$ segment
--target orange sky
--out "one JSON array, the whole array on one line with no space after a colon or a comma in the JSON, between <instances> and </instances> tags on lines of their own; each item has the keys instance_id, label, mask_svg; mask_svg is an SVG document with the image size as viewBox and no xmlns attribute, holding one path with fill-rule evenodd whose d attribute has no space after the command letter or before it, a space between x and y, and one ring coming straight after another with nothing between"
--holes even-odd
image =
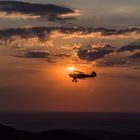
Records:
<instances>
[{"instance_id":1,"label":"orange sky","mask_svg":"<svg viewBox=\"0 0 140 140\"><path fill-rule=\"evenodd\" d=\"M0 73L0 110L17 111L67 111L65 112L73 111L77 111L81 112L85 111L104 112L130 111L131 112L140 111L140 106L139 97L140 99L139 90L139 80L138 78L140 75L137 70L122 68L103 68L101 67L89 68L77 66L76 69L84 71L88 73L95 69L98 75L96 79L79 80L77 84L71 82L71 80L66 73L67 65L51 64L47 64L47 62L42 62L42 60L37 59L33 60L29 60L22 58L6 57L0 57L1 62ZM137 77L135 77L135 73L138 73ZM2 64L3 60L5 63ZM9 64L5 62L10 62Z\"/></svg>"}]
</instances>

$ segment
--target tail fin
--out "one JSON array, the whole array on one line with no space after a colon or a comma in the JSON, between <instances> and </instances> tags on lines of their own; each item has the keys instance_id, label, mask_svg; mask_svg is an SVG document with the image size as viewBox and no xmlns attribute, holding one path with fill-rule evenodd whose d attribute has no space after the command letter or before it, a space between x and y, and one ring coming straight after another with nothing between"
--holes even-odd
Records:
<instances>
[{"instance_id":1,"label":"tail fin","mask_svg":"<svg viewBox=\"0 0 140 140\"><path fill-rule=\"evenodd\" d=\"M91 74L91 76L92 76L96 77L97 75L95 71L94 70Z\"/></svg>"}]
</instances>

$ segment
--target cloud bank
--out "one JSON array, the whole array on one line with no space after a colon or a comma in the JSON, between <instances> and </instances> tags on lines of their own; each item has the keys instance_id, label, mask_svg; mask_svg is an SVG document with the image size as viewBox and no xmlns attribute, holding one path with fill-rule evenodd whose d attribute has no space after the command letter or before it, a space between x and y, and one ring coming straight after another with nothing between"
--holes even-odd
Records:
<instances>
[{"instance_id":1,"label":"cloud bank","mask_svg":"<svg viewBox=\"0 0 140 140\"><path fill-rule=\"evenodd\" d=\"M114 52L114 50L112 46L108 45L106 45L106 46L102 48L98 48L98 50L94 50L94 48L91 50L86 49L82 50L83 49L78 49L78 50L77 54L80 59L83 59L88 61L92 61L102 58L106 55Z\"/></svg>"},{"instance_id":2,"label":"cloud bank","mask_svg":"<svg viewBox=\"0 0 140 140\"><path fill-rule=\"evenodd\" d=\"M68 58L77 61L79 60L84 61L91 63L96 63L97 65L106 66L120 65L124 65L131 61L130 58L138 57L133 54L140 51L140 41L134 41L125 45L115 46L108 42L112 40L117 40L121 39L121 41L126 40L140 40L140 29L138 28L119 29L101 28L77 28L73 27L69 28L63 27L30 27L28 28L21 28L0 30L0 45L21 51L24 51L24 56L22 57L29 58L50 58L50 56L54 58L64 58L62 59ZM90 43L89 39L94 41L97 40L95 44ZM107 40L108 43L99 42L99 40ZM132 57L129 57L131 52ZM49 53L45 54L47 50ZM16 55L20 57L20 54ZM87 44L85 43L87 40Z\"/></svg>"},{"instance_id":3,"label":"cloud bank","mask_svg":"<svg viewBox=\"0 0 140 140\"><path fill-rule=\"evenodd\" d=\"M40 39L46 39L47 35L49 37L51 32L57 31L57 36L61 36L65 34L70 36L65 37L66 39L75 38L75 37L80 38L116 38L114 37L123 38L128 38L130 37L140 39L139 34L140 36L140 28L136 28L120 29L101 28L78 28L70 27L72 28L62 27L32 27L26 28L26 27L24 28L13 28L0 30L0 35L1 39L7 39L7 40L11 37L15 36L19 36L23 38L35 37L35 36L39 38ZM119 51L121 51L120 49Z\"/></svg>"},{"instance_id":4,"label":"cloud bank","mask_svg":"<svg viewBox=\"0 0 140 140\"><path fill-rule=\"evenodd\" d=\"M134 59L140 59L140 52L136 53L131 56L129 56L129 58Z\"/></svg>"},{"instance_id":5,"label":"cloud bank","mask_svg":"<svg viewBox=\"0 0 140 140\"><path fill-rule=\"evenodd\" d=\"M118 49L117 52L119 53L123 52L128 51L132 52L136 50L140 50L140 42L134 42L132 43L131 43Z\"/></svg>"},{"instance_id":6,"label":"cloud bank","mask_svg":"<svg viewBox=\"0 0 140 140\"><path fill-rule=\"evenodd\" d=\"M16 18L14 17L29 18L46 20L60 20L65 19L64 15L70 14L74 14L75 13L74 10L71 9L66 7L50 4L38 4L25 2L17 1L0 1L0 17L7 17L5 16ZM62 14L62 18L61 16Z\"/></svg>"}]
</instances>

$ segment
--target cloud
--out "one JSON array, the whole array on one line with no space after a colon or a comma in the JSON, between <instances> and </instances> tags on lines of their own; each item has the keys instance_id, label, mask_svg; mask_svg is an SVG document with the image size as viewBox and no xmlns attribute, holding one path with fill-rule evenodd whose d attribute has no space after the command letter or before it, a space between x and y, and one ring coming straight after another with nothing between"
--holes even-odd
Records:
<instances>
[{"instance_id":1,"label":"cloud","mask_svg":"<svg viewBox=\"0 0 140 140\"><path fill-rule=\"evenodd\" d=\"M22 58L28 58L26 59L30 58L37 59L35 58L40 59L45 59L46 62L50 63L54 63L58 62L58 61L66 58L70 58L71 56L71 54L65 53L52 53L48 51L30 51L28 52L24 52L21 54L16 54L18 55L13 54L12 56Z\"/></svg>"},{"instance_id":2,"label":"cloud","mask_svg":"<svg viewBox=\"0 0 140 140\"><path fill-rule=\"evenodd\" d=\"M33 52L27 52L25 55L26 58L48 58L49 56L49 52L37 51L39 52L35 51Z\"/></svg>"},{"instance_id":3,"label":"cloud","mask_svg":"<svg viewBox=\"0 0 140 140\"><path fill-rule=\"evenodd\" d=\"M77 49L77 57L81 60L85 60L89 62L96 62L96 66L126 66L130 64L134 64L132 60L133 59L139 59L140 57L140 52L136 53L131 56L127 56L129 55L129 53L124 55L118 55L118 50L122 49L121 52L131 51L135 51L135 50L139 49L139 44L138 42L134 42L130 44L134 44L137 46L124 46L118 49L116 48L118 47L114 47L108 44L101 44L97 45L95 44L91 46L83 47L83 46ZM130 58L132 59L127 59Z\"/></svg>"},{"instance_id":4,"label":"cloud","mask_svg":"<svg viewBox=\"0 0 140 140\"><path fill-rule=\"evenodd\" d=\"M65 19L64 15L70 14L74 14L75 13L74 10L71 9L66 7L60 6L49 4L39 4L17 1L0 1L0 16L2 17L6 17L6 16L15 18L19 17L24 18L32 18L48 20L58 20ZM61 16L62 14L62 18Z\"/></svg>"},{"instance_id":5,"label":"cloud","mask_svg":"<svg viewBox=\"0 0 140 140\"><path fill-rule=\"evenodd\" d=\"M62 53L57 53L59 54L54 54L55 57L65 58L66 57L70 57L71 55L72 54Z\"/></svg>"},{"instance_id":6,"label":"cloud","mask_svg":"<svg viewBox=\"0 0 140 140\"><path fill-rule=\"evenodd\" d=\"M29 58L49 58L51 56L63 58L72 56L70 55L72 54L62 53L51 53L47 51L30 51L26 53L25 52L24 57Z\"/></svg>"},{"instance_id":7,"label":"cloud","mask_svg":"<svg viewBox=\"0 0 140 140\"><path fill-rule=\"evenodd\" d=\"M113 28L115 29L111 28L95 28L94 31L99 32L103 33L101 34L105 36L116 35L129 35L129 33L135 33L133 32L138 33L140 33L140 28L138 27L131 27L129 28L124 29L126 28L123 29L119 29Z\"/></svg>"},{"instance_id":8,"label":"cloud","mask_svg":"<svg viewBox=\"0 0 140 140\"><path fill-rule=\"evenodd\" d=\"M14 36L20 36L22 38L26 38L24 39L31 37L37 37L42 40L47 38L47 34L49 37L49 33L53 30L51 28L43 27L32 27L34 28L30 27L32 28L18 28L14 29L14 28L4 30L0 30L0 35L1 39L10 40L8 39Z\"/></svg>"},{"instance_id":9,"label":"cloud","mask_svg":"<svg viewBox=\"0 0 140 140\"><path fill-rule=\"evenodd\" d=\"M133 32L129 32L129 34L120 34L122 31L119 32L119 35L116 35L116 29L100 28L83 28L51 27L23 27L25 28L6 29L0 30L0 42L1 46L4 46L8 48L11 48L19 53L18 56L24 52L24 55L21 57L30 58L45 58L49 61L55 60L57 62L63 59L68 59L73 61L81 63L93 63L95 62L97 66L121 66L133 61L128 59L129 53L119 54L119 53L123 52L139 50L140 48L140 42L136 41L127 45L123 45L121 47L117 45L113 45L112 41L119 39L122 37L121 44L125 41L126 37L129 41L128 35L131 40L135 40L135 36L134 36ZM136 37L140 39L139 32L135 33ZM49 51L49 55L43 52ZM110 32L112 34L107 34ZM105 32L107 32L106 34L105 36ZM102 39L106 39L105 41Z\"/></svg>"},{"instance_id":10,"label":"cloud","mask_svg":"<svg viewBox=\"0 0 140 140\"><path fill-rule=\"evenodd\" d=\"M27 52L23 54L14 55L15 57L28 58L49 58L50 54L49 52L45 51L31 51Z\"/></svg>"},{"instance_id":11,"label":"cloud","mask_svg":"<svg viewBox=\"0 0 140 140\"><path fill-rule=\"evenodd\" d=\"M51 52L43 51L30 51L28 52L23 54L13 55L14 57L25 58L35 58L36 59L37 58L42 59L47 58L45 60L49 63L55 63L57 62L53 60L55 59L51 58L52 56L56 56L56 55L49 53Z\"/></svg>"},{"instance_id":12,"label":"cloud","mask_svg":"<svg viewBox=\"0 0 140 140\"><path fill-rule=\"evenodd\" d=\"M139 63L135 63L136 61L134 63L134 59L140 59L140 52L138 52L130 56L129 57L129 53L128 53L124 55L119 55L117 54L118 50L117 47L114 47L110 45L106 44L102 44L98 45L94 44L93 46L88 46L83 47L83 46L77 49L77 55L78 59L83 60L85 60L89 62L95 62L96 64L96 66L128 66L129 64L132 65L139 65ZM123 52L130 51L134 51L140 48L134 46L134 49L132 45L130 48L126 46L127 47L125 47L124 46L120 48L125 48L123 51ZM138 42L134 42L136 43L131 43L134 44L138 44ZM97 46L99 47L96 47Z\"/></svg>"},{"instance_id":13,"label":"cloud","mask_svg":"<svg viewBox=\"0 0 140 140\"><path fill-rule=\"evenodd\" d=\"M98 48L98 50L96 49L95 51L94 48L92 50L84 49L79 48L77 52L77 56L81 59L89 61L92 61L103 58L104 56L110 54L114 52L114 48L112 46L108 45L106 45L106 46L102 48Z\"/></svg>"},{"instance_id":14,"label":"cloud","mask_svg":"<svg viewBox=\"0 0 140 140\"><path fill-rule=\"evenodd\" d=\"M140 50L140 42L138 41L136 42L134 42L127 45L120 47L122 48L117 49L118 54L119 53L123 52L128 51L132 52L136 50Z\"/></svg>"},{"instance_id":15,"label":"cloud","mask_svg":"<svg viewBox=\"0 0 140 140\"><path fill-rule=\"evenodd\" d=\"M62 27L29 27L25 28L27 27L23 28L13 28L2 30L1 28L0 32L0 36L1 40L4 39L4 40L8 40L14 36L19 36L26 39L32 37L37 37L41 40L47 40L50 36L50 35L54 38L60 36L61 36L65 39L78 38L84 39L91 38L105 39L109 39L114 38L112 39L121 38L136 38L140 39L139 32L140 34L140 28L135 28L135 30L131 28L123 30L124 29L118 29L120 30L115 29L101 28L76 28L70 27L72 28ZM128 33L130 34L125 34Z\"/></svg>"},{"instance_id":16,"label":"cloud","mask_svg":"<svg viewBox=\"0 0 140 140\"><path fill-rule=\"evenodd\" d=\"M136 53L128 57L128 58L135 59L140 59L140 52L139 52L137 53Z\"/></svg>"}]
</instances>

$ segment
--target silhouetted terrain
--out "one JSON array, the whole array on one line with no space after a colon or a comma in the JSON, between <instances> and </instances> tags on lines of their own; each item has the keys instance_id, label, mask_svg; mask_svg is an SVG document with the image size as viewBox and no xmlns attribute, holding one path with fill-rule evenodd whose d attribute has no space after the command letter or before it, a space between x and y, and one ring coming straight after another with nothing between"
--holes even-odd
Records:
<instances>
[{"instance_id":1,"label":"silhouetted terrain","mask_svg":"<svg viewBox=\"0 0 140 140\"><path fill-rule=\"evenodd\" d=\"M139 140L140 138L140 136L138 135L134 135L122 134L110 132L103 131L97 130L58 130L43 132L28 132L17 130L13 128L8 127L1 124L0 127L0 140L8 140L6 139L13 140L47 140L57 139L64 140L70 140L74 139L81 140Z\"/></svg>"},{"instance_id":2,"label":"silhouetted terrain","mask_svg":"<svg viewBox=\"0 0 140 140\"><path fill-rule=\"evenodd\" d=\"M82 134L93 137L99 138L101 140L140 140L140 135L134 135L130 134L132 135L120 133L108 131L96 130L73 130L75 131L70 131L72 132L79 133L77 134Z\"/></svg>"},{"instance_id":3,"label":"silhouetted terrain","mask_svg":"<svg viewBox=\"0 0 140 140\"><path fill-rule=\"evenodd\" d=\"M70 140L74 139L83 140L97 140L99 139L87 136L82 135L77 133L77 134L73 132L69 132L61 130L55 131L42 132L38 133L20 131L3 125L0 125L0 140L9 140L7 139L12 140L10 139L15 140L48 140L57 139L64 140L62 139L66 140L70 139Z\"/></svg>"}]
</instances>

